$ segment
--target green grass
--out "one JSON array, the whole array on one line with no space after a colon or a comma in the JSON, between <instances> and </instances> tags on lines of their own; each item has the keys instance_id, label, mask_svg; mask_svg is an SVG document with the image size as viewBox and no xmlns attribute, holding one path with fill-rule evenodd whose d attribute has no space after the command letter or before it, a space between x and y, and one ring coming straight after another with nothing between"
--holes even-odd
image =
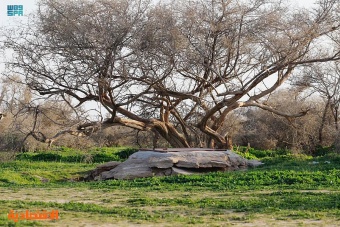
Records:
<instances>
[{"instance_id":1,"label":"green grass","mask_svg":"<svg viewBox=\"0 0 340 227\"><path fill-rule=\"evenodd\" d=\"M283 226L287 224L313 226L326 226L332 223L336 225L340 223L340 155L335 153L328 153L322 156L314 157L303 155L294 155L286 151L254 151L251 155L259 158L266 164L257 168L245 171L219 172L200 175L146 178L131 180L114 180L98 182L83 182L76 180L101 162L115 160L123 161L136 150L126 148L107 148L93 149L89 151L77 151L64 148L48 152L26 153L17 155L16 160L0 163L0 226L10 226L15 224L5 216L10 209L19 210L59 209L61 219L54 222L28 221L21 221L17 226L39 226L52 225L61 226L84 224L100 225L104 226L108 223L114 223L124 226L132 224L148 225L153 224L163 226L179 225L183 226L200 225L218 226L251 223L255 225L267 225L278 224Z\"/></svg>"}]
</instances>

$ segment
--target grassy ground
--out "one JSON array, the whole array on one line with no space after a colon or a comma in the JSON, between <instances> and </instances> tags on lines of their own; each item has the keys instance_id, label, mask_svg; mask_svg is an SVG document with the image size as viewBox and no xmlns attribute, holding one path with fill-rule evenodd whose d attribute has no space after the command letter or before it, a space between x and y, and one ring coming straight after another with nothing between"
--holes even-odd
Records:
<instances>
[{"instance_id":1,"label":"grassy ground","mask_svg":"<svg viewBox=\"0 0 340 227\"><path fill-rule=\"evenodd\" d=\"M266 164L258 168L246 171L204 174L200 175L139 179L127 181L115 180L100 182L80 182L76 180L100 163L111 160L125 160L134 150L125 148L113 149L92 149L86 152L63 149L48 152L28 153L17 155L15 160L0 163L0 226L232 226L340 226L340 155L331 153L320 157L298 156L283 152L261 151L251 150L247 157L260 157ZM7 218L7 214L11 209L18 211L59 210L59 219L55 221L20 221L16 224Z\"/></svg>"}]
</instances>

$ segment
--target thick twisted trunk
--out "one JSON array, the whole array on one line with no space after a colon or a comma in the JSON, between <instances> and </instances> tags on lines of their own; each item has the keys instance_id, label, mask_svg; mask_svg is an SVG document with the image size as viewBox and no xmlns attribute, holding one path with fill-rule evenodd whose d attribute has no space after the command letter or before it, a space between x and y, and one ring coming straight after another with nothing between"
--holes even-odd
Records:
<instances>
[{"instance_id":1,"label":"thick twisted trunk","mask_svg":"<svg viewBox=\"0 0 340 227\"><path fill-rule=\"evenodd\" d=\"M186 138L180 133L178 131L174 126L174 125L170 123L166 123L161 121L155 120L153 120L154 130L155 130L172 146L170 147L179 148L186 148L190 147L190 146Z\"/></svg>"}]
</instances>

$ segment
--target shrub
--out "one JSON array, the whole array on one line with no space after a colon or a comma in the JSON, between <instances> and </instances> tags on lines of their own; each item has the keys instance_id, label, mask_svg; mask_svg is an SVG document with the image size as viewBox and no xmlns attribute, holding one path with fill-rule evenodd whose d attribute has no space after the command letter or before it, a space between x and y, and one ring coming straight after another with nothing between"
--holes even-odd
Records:
<instances>
[{"instance_id":1,"label":"shrub","mask_svg":"<svg viewBox=\"0 0 340 227\"><path fill-rule=\"evenodd\" d=\"M16 160L40 161L51 162L49 161L60 162L64 162L87 163L99 163L113 161L125 161L130 155L134 153L139 150L132 148L97 148L93 150L85 151L81 151L68 148L64 147L59 147L54 151L32 152L21 153L16 155Z\"/></svg>"}]
</instances>

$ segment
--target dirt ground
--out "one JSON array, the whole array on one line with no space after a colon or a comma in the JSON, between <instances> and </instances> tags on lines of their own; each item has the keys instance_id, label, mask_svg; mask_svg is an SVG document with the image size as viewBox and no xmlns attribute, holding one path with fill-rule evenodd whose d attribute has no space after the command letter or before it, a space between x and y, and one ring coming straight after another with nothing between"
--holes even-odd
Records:
<instances>
[{"instance_id":1,"label":"dirt ground","mask_svg":"<svg viewBox=\"0 0 340 227\"><path fill-rule=\"evenodd\" d=\"M67 203L71 202L78 203L86 203L95 204L107 207L122 207L127 206L127 200L130 198L137 198L142 195L144 198L153 197L172 198L190 196L190 198L197 198L212 197L217 199L235 195L234 193L206 192L202 193L198 192L169 192L160 194L156 192L140 192L133 190L128 192L117 190L109 190L111 191L97 189L75 188L22 188L18 189L0 188L1 200L9 202L14 201L32 202L35 201L44 202ZM258 226L283 226L287 227L292 226L340 226L340 219L323 218L319 220L284 218L284 219L275 217L269 214L256 214L250 216L244 213L226 210L224 214L201 216L201 223L184 224L184 226L243 226L247 227ZM165 219L159 219L154 222L139 220L130 220L126 218L122 218L112 217L108 214L93 214L81 211L77 211L59 210L59 219L56 221L40 221L42 226L80 226L84 227L99 226L178 226L178 224ZM170 212L176 212L188 215L195 213L194 208L190 209L179 207L149 206L144 206L140 208L147 211ZM246 199L248 193L242 193ZM258 191L259 196L264 192ZM3 206L2 211L7 210ZM3 218L7 214L1 214ZM8 210L13 209L8 206ZM39 207L41 210L46 208Z\"/></svg>"}]
</instances>

